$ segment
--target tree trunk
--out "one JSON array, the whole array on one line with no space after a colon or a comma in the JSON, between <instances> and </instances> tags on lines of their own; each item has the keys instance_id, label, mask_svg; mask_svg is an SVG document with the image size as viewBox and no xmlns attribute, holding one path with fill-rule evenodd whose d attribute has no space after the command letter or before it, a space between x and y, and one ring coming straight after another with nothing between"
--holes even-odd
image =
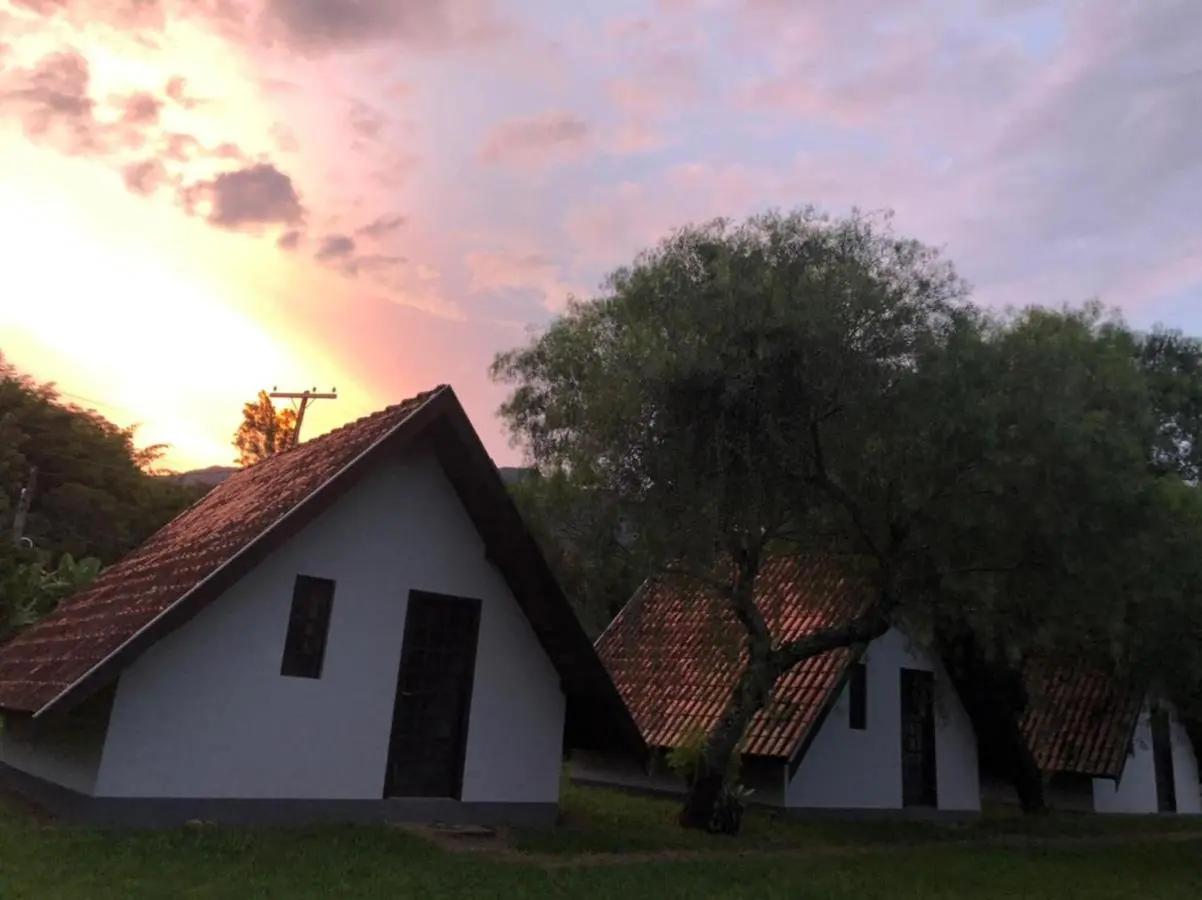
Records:
<instances>
[{"instance_id":1,"label":"tree trunk","mask_svg":"<svg viewBox=\"0 0 1202 900\"><path fill-rule=\"evenodd\" d=\"M978 741L980 762L983 773L1005 780L1014 788L1020 807L1025 814L1038 814L1047 810L1042 772L1038 768L1019 726L1019 722L1028 701L1020 670L986 656L971 629L963 627L953 632L941 629L937 636L941 656L971 722Z\"/></svg>"},{"instance_id":2,"label":"tree trunk","mask_svg":"<svg viewBox=\"0 0 1202 900\"><path fill-rule=\"evenodd\" d=\"M1029 753L1024 753L1019 759L1013 774L1013 783L1022 812L1027 815L1036 815L1048 812L1042 772L1035 765Z\"/></svg>"},{"instance_id":3,"label":"tree trunk","mask_svg":"<svg viewBox=\"0 0 1202 900\"><path fill-rule=\"evenodd\" d=\"M684 828L710 831L713 827L714 815L718 807L735 752L752 718L768 702L775 680L764 651L757 648L758 652L752 652L746 667L718 725L709 735L685 799L678 822Z\"/></svg>"}]
</instances>

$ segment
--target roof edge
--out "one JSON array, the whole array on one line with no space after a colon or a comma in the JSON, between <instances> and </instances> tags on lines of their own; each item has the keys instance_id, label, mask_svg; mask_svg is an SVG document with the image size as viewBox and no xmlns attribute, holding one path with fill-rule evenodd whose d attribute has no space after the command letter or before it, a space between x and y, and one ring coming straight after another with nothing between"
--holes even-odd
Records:
<instances>
[{"instance_id":1,"label":"roof edge","mask_svg":"<svg viewBox=\"0 0 1202 900\"><path fill-rule=\"evenodd\" d=\"M506 550L531 560L540 591L552 596L554 604L560 608L561 625L570 633L569 640L588 656L580 661L585 669L592 670L585 676L602 690L596 698L605 703L622 733L622 740L629 750L646 751L646 742L625 701L554 574L538 542L533 536L499 471L455 394L451 390L449 416L444 420L452 438L459 443L459 450L478 466L484 477L478 484L485 498L512 527L504 528L501 543ZM507 565L502 559L490 559L508 581ZM462 491L462 483L447 472L456 493ZM468 499L460 492L460 501L474 518ZM544 651L558 670L552 649L544 645ZM528 618L521 598L515 598ZM490 540L482 530L481 535L489 545ZM512 554L506 551L502 556L508 557Z\"/></svg>"},{"instance_id":2,"label":"roof edge","mask_svg":"<svg viewBox=\"0 0 1202 900\"><path fill-rule=\"evenodd\" d=\"M787 756L779 757L787 761L790 781L794 778L806 754L817 737L847 684L853 666L861 662L869 646L865 644L857 647L853 646L837 682L828 693L812 723L799 737L795 746Z\"/></svg>"},{"instance_id":3,"label":"roof edge","mask_svg":"<svg viewBox=\"0 0 1202 900\"><path fill-rule=\"evenodd\" d=\"M176 600L170 604L54 697L38 709L31 711L35 720L43 717L61 707L69 704L74 695L82 693L82 688L101 671L124 653L144 635L156 627L183 604L210 585L230 568L241 561L286 522L307 509L315 499L326 491L331 484L343 477L382 444L389 440L402 428L412 423L415 417L429 410L434 402L446 396L452 389L444 384L437 387L413 410L298 503L291 507L234 554Z\"/></svg>"}]
</instances>

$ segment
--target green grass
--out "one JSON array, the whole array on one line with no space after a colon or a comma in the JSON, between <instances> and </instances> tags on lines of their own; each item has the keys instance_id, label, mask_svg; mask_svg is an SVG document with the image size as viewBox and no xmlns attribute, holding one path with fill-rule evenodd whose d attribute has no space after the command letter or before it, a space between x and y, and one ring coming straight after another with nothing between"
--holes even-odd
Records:
<instances>
[{"instance_id":1,"label":"green grass","mask_svg":"<svg viewBox=\"0 0 1202 900\"><path fill-rule=\"evenodd\" d=\"M706 898L912 900L1052 900L1129 900L1133 896L1170 900L1202 896L1202 841L1004 848L981 842L1002 827L992 821L955 833L969 842L948 841L951 830L930 831L931 843L906 846L916 838L912 826L793 825L751 816L746 836L726 839L683 834L670 825L674 803L573 788L564 796L569 818L578 823L567 829L521 831L511 837L518 848L543 853L614 849L653 851L669 848L709 851L710 859L591 866L561 855L559 867L544 865L552 858L506 859L485 854L450 853L389 826L250 830L212 827L154 832L107 832L38 823L20 808L0 803L0 900L169 900L232 900L337 898L496 898L615 898ZM1114 825L1063 818L1054 830L1049 818L1035 827L1008 819L1003 830L1012 833L1091 835L1117 832ZM822 849L854 843L854 852L823 852L740 859L712 856L716 851ZM1149 819L1135 830L1152 830Z\"/></svg>"},{"instance_id":2,"label":"green grass","mask_svg":"<svg viewBox=\"0 0 1202 900\"><path fill-rule=\"evenodd\" d=\"M1195 831L1202 842L1202 817L1127 817L1064 813L1028 818L1006 808L994 810L976 821L959 823L811 822L782 821L763 809L750 809L738 839L681 830L675 823L679 802L669 799L634 795L619 791L577 787L566 781L562 789L563 826L555 829L517 829L510 840L513 847L530 852L563 854L582 853L624 853L663 850L725 851L827 848L831 846L960 842L975 842L1006 837L1065 838Z\"/></svg>"}]
</instances>

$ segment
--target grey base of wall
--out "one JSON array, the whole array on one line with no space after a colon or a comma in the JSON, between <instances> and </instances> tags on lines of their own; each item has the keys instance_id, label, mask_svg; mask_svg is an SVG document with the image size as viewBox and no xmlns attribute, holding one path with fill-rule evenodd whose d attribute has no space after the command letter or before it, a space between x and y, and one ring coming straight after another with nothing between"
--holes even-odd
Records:
<instances>
[{"instance_id":1,"label":"grey base of wall","mask_svg":"<svg viewBox=\"0 0 1202 900\"><path fill-rule=\"evenodd\" d=\"M0 763L0 785L19 793L63 822L108 827L154 828L179 826L195 820L234 825L296 825L326 823L407 823L492 826L501 825L552 825L559 814L555 803L472 803L446 799L312 800L91 797Z\"/></svg>"},{"instance_id":2,"label":"grey base of wall","mask_svg":"<svg viewBox=\"0 0 1202 900\"><path fill-rule=\"evenodd\" d=\"M877 808L787 808L777 810L782 818L797 822L828 822L833 821L862 822L919 822L946 823L976 821L980 818L980 812L971 810L950 810L927 807Z\"/></svg>"},{"instance_id":3,"label":"grey base of wall","mask_svg":"<svg viewBox=\"0 0 1202 900\"><path fill-rule=\"evenodd\" d=\"M972 821L980 818L980 812L972 810L947 810L925 807L911 807L894 809L782 807L774 804L756 802L753 795L751 805L787 820L799 822L848 821L882 821L943 822ZM629 785L618 782L608 782L602 779L572 776L571 781L579 786L604 788L634 795L682 799L684 795L683 787L677 788Z\"/></svg>"}]
</instances>

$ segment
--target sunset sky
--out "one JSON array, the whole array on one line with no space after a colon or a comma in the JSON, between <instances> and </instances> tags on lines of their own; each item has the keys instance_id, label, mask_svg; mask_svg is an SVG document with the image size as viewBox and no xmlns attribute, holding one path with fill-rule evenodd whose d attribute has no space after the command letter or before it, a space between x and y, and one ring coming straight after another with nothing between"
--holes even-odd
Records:
<instances>
[{"instance_id":1,"label":"sunset sky","mask_svg":"<svg viewBox=\"0 0 1202 900\"><path fill-rule=\"evenodd\" d=\"M574 293L587 297L606 272L680 223L812 202L829 210L893 208L899 230L945 248L985 303L1056 304L1098 297L1142 328L1159 322L1202 334L1202 15L1190 0L573 0L0 0L0 349L18 366L123 424L142 422L142 442L170 442L175 468L230 463L240 405L262 388L338 387L339 401L317 403L305 424L308 437L444 381L453 385L499 464L518 463L494 414L503 394L485 374L494 353L523 341Z\"/></svg>"}]
</instances>

